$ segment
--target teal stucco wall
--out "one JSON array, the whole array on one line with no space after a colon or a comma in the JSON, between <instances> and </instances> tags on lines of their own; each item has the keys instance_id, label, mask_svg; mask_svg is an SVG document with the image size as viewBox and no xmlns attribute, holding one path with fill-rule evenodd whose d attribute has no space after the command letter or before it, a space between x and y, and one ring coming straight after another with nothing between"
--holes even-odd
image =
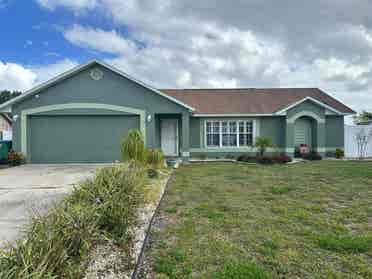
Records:
<instances>
[{"instance_id":1,"label":"teal stucco wall","mask_svg":"<svg viewBox=\"0 0 372 279\"><path fill-rule=\"evenodd\" d=\"M15 104L12 108L13 114L21 115L21 111L51 105L73 103L96 103L128 107L145 111L147 116L152 115L152 121L146 121L146 142L148 147L155 148L160 146L157 140L155 114L176 114L180 116L183 121L188 121L190 116L190 111L186 108L122 76L102 66L96 64L91 67L50 87L45 89L36 96L30 96ZM105 110L67 109L68 110L50 111L42 114L49 115L63 114L66 115L80 115L85 114L98 115L115 114L115 112ZM14 132L14 145L15 149L21 151L21 121L17 121L13 126ZM99 68L103 73L103 79L96 81L90 77L90 72L92 68ZM189 138L183 138L180 150L188 151ZM183 135L189 135L189 124L182 125ZM46 140L50 137L47 132L42 135ZM28 143L31 138L27 138ZM105 136L110 137L110 135Z\"/></svg>"},{"instance_id":2,"label":"teal stucco wall","mask_svg":"<svg viewBox=\"0 0 372 279\"><path fill-rule=\"evenodd\" d=\"M327 156L332 156L332 158L335 154L336 149L344 149L344 117L342 116L326 116L326 125L325 123L326 131L326 150Z\"/></svg>"}]
</instances>

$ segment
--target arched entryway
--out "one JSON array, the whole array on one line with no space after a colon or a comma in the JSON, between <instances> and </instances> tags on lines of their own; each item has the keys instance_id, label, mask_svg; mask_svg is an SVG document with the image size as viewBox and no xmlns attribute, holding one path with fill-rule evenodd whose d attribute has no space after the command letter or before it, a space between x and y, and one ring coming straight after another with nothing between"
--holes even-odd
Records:
<instances>
[{"instance_id":1,"label":"arched entryway","mask_svg":"<svg viewBox=\"0 0 372 279\"><path fill-rule=\"evenodd\" d=\"M295 148L299 148L302 145L306 145L310 148L308 149L313 149L317 146L316 141L316 120L308 116L303 116L296 119L294 125L294 142Z\"/></svg>"},{"instance_id":2,"label":"arched entryway","mask_svg":"<svg viewBox=\"0 0 372 279\"><path fill-rule=\"evenodd\" d=\"M325 127L325 115L321 115L312 111L300 111L299 113L287 115L286 126L286 153L290 156L294 156L298 150L299 145L304 144L308 144L310 151L318 152L321 156L325 155L326 134Z\"/></svg>"}]
</instances>

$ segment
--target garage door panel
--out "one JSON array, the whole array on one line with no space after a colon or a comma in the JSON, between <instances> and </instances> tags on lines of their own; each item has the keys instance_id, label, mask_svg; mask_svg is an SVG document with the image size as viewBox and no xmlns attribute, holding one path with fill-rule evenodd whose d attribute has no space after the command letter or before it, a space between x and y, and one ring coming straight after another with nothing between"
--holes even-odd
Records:
<instances>
[{"instance_id":1,"label":"garage door panel","mask_svg":"<svg viewBox=\"0 0 372 279\"><path fill-rule=\"evenodd\" d=\"M123 137L126 136L129 130L139 128L139 117L134 115L65 115L63 116L60 115L56 116L32 116L29 120L29 146L31 162L36 163L81 163L110 162L120 159L120 144Z\"/></svg>"}]
</instances>

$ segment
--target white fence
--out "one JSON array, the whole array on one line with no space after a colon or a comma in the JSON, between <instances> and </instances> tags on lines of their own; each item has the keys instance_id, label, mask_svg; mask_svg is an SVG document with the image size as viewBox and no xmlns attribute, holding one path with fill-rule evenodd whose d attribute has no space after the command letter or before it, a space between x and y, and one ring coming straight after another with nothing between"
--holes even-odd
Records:
<instances>
[{"instance_id":1,"label":"white fence","mask_svg":"<svg viewBox=\"0 0 372 279\"><path fill-rule=\"evenodd\" d=\"M345 125L344 133L345 145L345 157L350 158L354 158L359 157L358 146L356 138L357 134L363 129L364 129L366 134L372 133L372 125L366 126L365 125L355 126ZM368 144L366 151L366 157L372 157L372 137Z\"/></svg>"}]
</instances>

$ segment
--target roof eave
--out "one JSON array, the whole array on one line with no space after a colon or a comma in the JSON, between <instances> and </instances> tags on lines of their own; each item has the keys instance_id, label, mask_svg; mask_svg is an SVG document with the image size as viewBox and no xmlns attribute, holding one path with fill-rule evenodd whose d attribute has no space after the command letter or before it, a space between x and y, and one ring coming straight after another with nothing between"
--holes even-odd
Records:
<instances>
[{"instance_id":1,"label":"roof eave","mask_svg":"<svg viewBox=\"0 0 372 279\"><path fill-rule=\"evenodd\" d=\"M300 100L289 105L284 108L279 110L280 111L275 112L276 115L285 115L287 111L296 106L308 100L309 100L339 115L343 115L346 113L341 112L338 110L316 99L312 97L308 96Z\"/></svg>"}]
</instances>

